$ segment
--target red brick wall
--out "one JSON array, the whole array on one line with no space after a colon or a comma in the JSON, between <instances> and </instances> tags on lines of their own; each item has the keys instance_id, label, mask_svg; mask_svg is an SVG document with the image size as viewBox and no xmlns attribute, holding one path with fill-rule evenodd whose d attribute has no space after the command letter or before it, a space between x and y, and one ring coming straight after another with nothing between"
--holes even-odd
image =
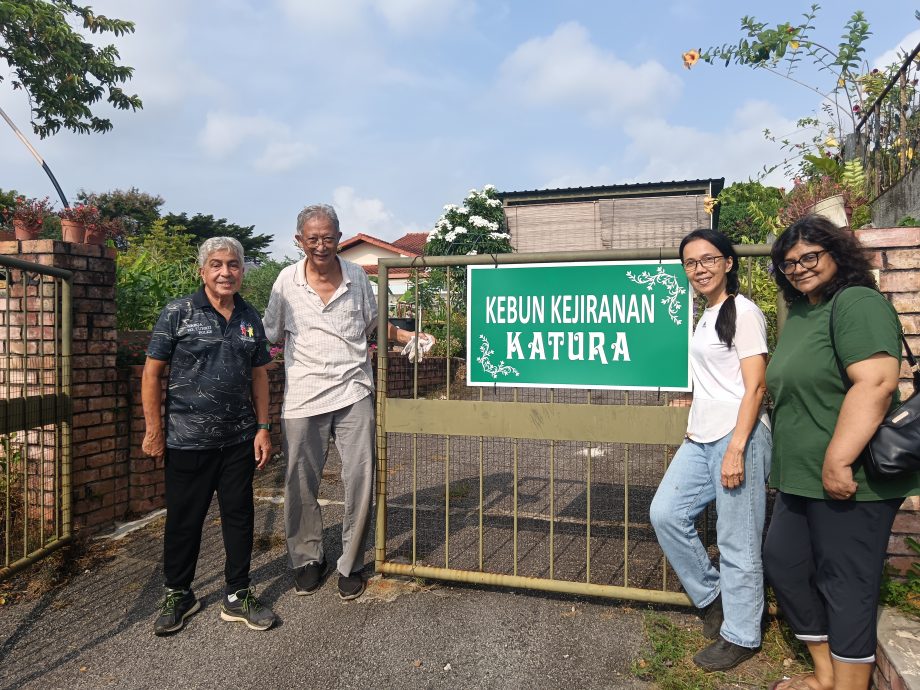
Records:
<instances>
[{"instance_id":1,"label":"red brick wall","mask_svg":"<svg viewBox=\"0 0 920 690\"><path fill-rule=\"evenodd\" d=\"M912 352L916 355L920 354L920 228L883 228L858 230L857 235L862 243L872 250L872 263L879 271L879 287L899 313L904 332ZM919 558L905 543L905 535L920 539L920 499L913 497L905 501L895 521L888 547L888 563L903 574ZM906 360L902 365L900 388L902 400L913 394L912 380Z\"/></svg>"},{"instance_id":2,"label":"red brick wall","mask_svg":"<svg viewBox=\"0 0 920 690\"><path fill-rule=\"evenodd\" d=\"M115 250L104 247L66 243L50 240L0 242L0 253L18 256L24 260L74 271L73 287L72 396L73 410L72 446L73 530L102 528L125 516L128 509L128 485L127 446L121 441L126 433L125 419L126 391L116 372L116 332L114 291L115 269L114 264Z\"/></svg>"}]
</instances>

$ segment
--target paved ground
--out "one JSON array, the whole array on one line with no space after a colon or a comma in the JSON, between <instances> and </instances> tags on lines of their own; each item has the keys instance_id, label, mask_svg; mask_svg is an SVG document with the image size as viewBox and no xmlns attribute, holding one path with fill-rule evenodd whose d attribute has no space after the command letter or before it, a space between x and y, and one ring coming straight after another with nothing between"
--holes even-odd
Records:
<instances>
[{"instance_id":1,"label":"paved ground","mask_svg":"<svg viewBox=\"0 0 920 690\"><path fill-rule=\"evenodd\" d=\"M618 602L465 586L373 579L367 595L351 603L338 600L334 575L315 596L297 597L293 591L283 543L282 506L270 500L278 469L267 474L258 493L266 497L257 503L256 544L252 573L259 594L282 619L277 627L263 634L219 619L223 554L216 506L207 519L195 590L204 606L181 633L157 639L151 630L161 592L161 519L130 535L117 548L115 558L35 601L0 608L0 688L215 688L219 687L324 688L650 688L630 674L630 664L645 651L641 607ZM338 557L341 519L335 470L328 472L324 485L327 554ZM690 621L689 614L675 612L670 615Z\"/></svg>"}]
</instances>

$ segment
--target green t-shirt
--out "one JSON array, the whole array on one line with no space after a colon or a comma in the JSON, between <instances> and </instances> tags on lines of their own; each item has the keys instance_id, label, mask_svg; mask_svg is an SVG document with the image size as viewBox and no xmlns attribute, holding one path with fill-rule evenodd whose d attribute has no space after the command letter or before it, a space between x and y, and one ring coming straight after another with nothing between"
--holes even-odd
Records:
<instances>
[{"instance_id":1,"label":"green t-shirt","mask_svg":"<svg viewBox=\"0 0 920 690\"><path fill-rule=\"evenodd\" d=\"M821 474L826 449L832 436L845 393L829 336L830 301L813 305L803 298L790 305L788 316L774 354L767 368L767 385L774 403L773 422L773 452L770 485L786 493L813 498L829 498L823 488ZM852 287L838 293L834 327L837 351L844 368L882 351L900 359L900 323L894 308L878 291L864 287ZM860 501L887 499L920 493L920 472L897 480L869 480L861 466L853 472L859 486L853 499ZM897 405L897 394L891 406Z\"/></svg>"}]
</instances>

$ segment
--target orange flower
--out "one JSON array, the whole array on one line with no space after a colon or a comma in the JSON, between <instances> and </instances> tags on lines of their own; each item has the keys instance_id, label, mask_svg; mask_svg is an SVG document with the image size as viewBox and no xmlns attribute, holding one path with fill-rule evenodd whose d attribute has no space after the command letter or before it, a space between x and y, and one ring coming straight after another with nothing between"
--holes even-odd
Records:
<instances>
[{"instance_id":1,"label":"orange flower","mask_svg":"<svg viewBox=\"0 0 920 690\"><path fill-rule=\"evenodd\" d=\"M700 58L700 51L697 49L692 49L682 54L683 62L685 68L690 69Z\"/></svg>"}]
</instances>

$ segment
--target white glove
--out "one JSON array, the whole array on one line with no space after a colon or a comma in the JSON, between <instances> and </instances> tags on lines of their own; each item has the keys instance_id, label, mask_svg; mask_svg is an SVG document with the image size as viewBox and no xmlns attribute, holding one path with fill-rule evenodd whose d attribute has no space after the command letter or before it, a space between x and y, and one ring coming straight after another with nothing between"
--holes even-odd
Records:
<instances>
[{"instance_id":1,"label":"white glove","mask_svg":"<svg viewBox=\"0 0 920 690\"><path fill-rule=\"evenodd\" d=\"M424 354L431 350L435 340L426 334L419 334L418 338L414 335L404 347L400 354L407 356L411 362L416 362L416 356L418 361L421 362Z\"/></svg>"}]
</instances>

